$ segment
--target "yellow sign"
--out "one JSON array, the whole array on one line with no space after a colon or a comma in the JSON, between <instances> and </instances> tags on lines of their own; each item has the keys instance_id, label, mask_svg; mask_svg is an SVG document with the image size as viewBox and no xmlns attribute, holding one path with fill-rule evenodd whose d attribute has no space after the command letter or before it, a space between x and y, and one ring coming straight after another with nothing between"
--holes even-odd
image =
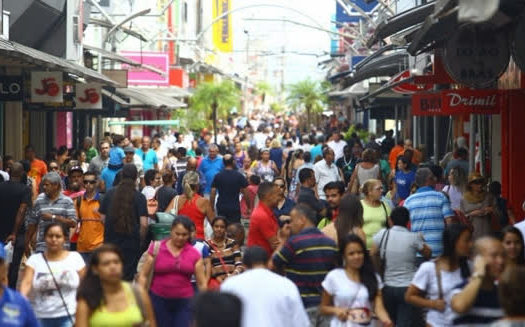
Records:
<instances>
[{"instance_id":1,"label":"yellow sign","mask_svg":"<svg viewBox=\"0 0 525 327\"><path fill-rule=\"evenodd\" d=\"M231 14L228 14L223 17L214 23L212 29L213 39L213 43L216 49L222 52L232 52L233 48L232 29ZM231 0L212 0L213 4L213 20L231 10Z\"/></svg>"}]
</instances>

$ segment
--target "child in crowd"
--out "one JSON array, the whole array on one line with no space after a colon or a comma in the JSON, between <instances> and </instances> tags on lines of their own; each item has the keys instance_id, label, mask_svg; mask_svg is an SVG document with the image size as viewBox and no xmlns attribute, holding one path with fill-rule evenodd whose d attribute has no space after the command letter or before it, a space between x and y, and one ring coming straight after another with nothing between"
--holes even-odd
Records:
<instances>
[{"instance_id":1,"label":"child in crowd","mask_svg":"<svg viewBox=\"0 0 525 327\"><path fill-rule=\"evenodd\" d=\"M123 166L123 161L125 157L125 154L123 148L125 139L124 136L120 135L115 135L113 138L113 146L110 150L109 155L109 159L108 166L110 169L117 170L121 169Z\"/></svg>"}]
</instances>

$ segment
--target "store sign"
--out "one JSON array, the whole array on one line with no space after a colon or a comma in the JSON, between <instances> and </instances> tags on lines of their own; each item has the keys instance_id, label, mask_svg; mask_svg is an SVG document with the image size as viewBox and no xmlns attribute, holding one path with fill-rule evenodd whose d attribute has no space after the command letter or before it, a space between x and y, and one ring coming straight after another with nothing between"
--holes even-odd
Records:
<instances>
[{"instance_id":1,"label":"store sign","mask_svg":"<svg viewBox=\"0 0 525 327\"><path fill-rule=\"evenodd\" d=\"M63 103L63 72L47 72L31 72L31 102L58 103Z\"/></svg>"},{"instance_id":2,"label":"store sign","mask_svg":"<svg viewBox=\"0 0 525 327\"><path fill-rule=\"evenodd\" d=\"M404 94L413 94L417 92L425 91L429 90L433 88L433 84L416 84L412 81L408 82L402 83L392 87L392 90L397 93ZM388 84L392 84L400 82L411 77L410 70L406 70L391 78Z\"/></svg>"},{"instance_id":3,"label":"store sign","mask_svg":"<svg viewBox=\"0 0 525 327\"><path fill-rule=\"evenodd\" d=\"M23 78L20 76L0 76L0 101L23 101Z\"/></svg>"},{"instance_id":4,"label":"store sign","mask_svg":"<svg viewBox=\"0 0 525 327\"><path fill-rule=\"evenodd\" d=\"M81 83L76 83L76 94L75 101L76 105L75 108L80 109L102 109L102 93L101 95L102 88L100 84L94 83L85 84Z\"/></svg>"},{"instance_id":5,"label":"store sign","mask_svg":"<svg viewBox=\"0 0 525 327\"><path fill-rule=\"evenodd\" d=\"M450 39L445 43L443 59L447 71L453 79L459 83L472 87L478 88L490 86L504 73L508 65L510 57L510 52L506 33L496 31L489 29L471 26L460 30Z\"/></svg>"},{"instance_id":6,"label":"store sign","mask_svg":"<svg viewBox=\"0 0 525 327\"><path fill-rule=\"evenodd\" d=\"M440 92L414 94L412 97L412 114L419 116L428 116L443 115L445 116L467 114L499 114L502 100L501 91L495 90L445 90Z\"/></svg>"}]
</instances>

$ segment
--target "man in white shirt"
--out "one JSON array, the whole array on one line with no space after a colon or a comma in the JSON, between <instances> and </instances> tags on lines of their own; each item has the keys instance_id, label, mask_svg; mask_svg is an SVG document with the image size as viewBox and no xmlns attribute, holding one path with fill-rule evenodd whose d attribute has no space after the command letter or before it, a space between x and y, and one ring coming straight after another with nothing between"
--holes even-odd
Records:
<instances>
[{"instance_id":1,"label":"man in white shirt","mask_svg":"<svg viewBox=\"0 0 525 327\"><path fill-rule=\"evenodd\" d=\"M242 327L264 327L268 326L277 327L300 327L309 326L310 323L302 302L298 289L293 282L286 278L274 273L267 269L268 254L262 247L254 246L247 249L244 254L243 262L249 270L242 274L226 279L221 286L221 292L231 293L237 296L241 299L243 305L242 322Z\"/></svg>"},{"instance_id":2,"label":"man in white shirt","mask_svg":"<svg viewBox=\"0 0 525 327\"><path fill-rule=\"evenodd\" d=\"M327 143L328 146L334 151L335 155L334 163L336 161L343 156L344 152L344 147L348 144L343 140L341 139L341 135L338 131L333 134L333 140Z\"/></svg>"},{"instance_id":3,"label":"man in white shirt","mask_svg":"<svg viewBox=\"0 0 525 327\"><path fill-rule=\"evenodd\" d=\"M341 181L343 180L342 173L339 168L335 165L334 160L334 150L329 147L323 150L323 160L317 162L314 166L315 178L317 182L317 189L319 198L326 201L326 196L324 192L324 186L330 182Z\"/></svg>"}]
</instances>

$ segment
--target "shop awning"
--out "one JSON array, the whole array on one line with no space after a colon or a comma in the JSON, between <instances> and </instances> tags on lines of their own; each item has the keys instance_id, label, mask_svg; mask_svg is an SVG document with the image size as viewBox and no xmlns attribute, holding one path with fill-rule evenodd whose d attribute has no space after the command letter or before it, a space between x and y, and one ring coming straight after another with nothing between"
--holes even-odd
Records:
<instances>
[{"instance_id":1,"label":"shop awning","mask_svg":"<svg viewBox=\"0 0 525 327\"><path fill-rule=\"evenodd\" d=\"M187 98L191 96L192 94L191 92L185 89L175 86L172 86L168 87L161 87L153 89L151 89L151 91L161 95L170 97L175 98Z\"/></svg>"},{"instance_id":2,"label":"shop awning","mask_svg":"<svg viewBox=\"0 0 525 327\"><path fill-rule=\"evenodd\" d=\"M344 98L349 98L354 96L358 96L366 94L368 92L368 88L364 87L363 83L357 83L345 89L337 91L332 91L327 94L331 97Z\"/></svg>"},{"instance_id":3,"label":"shop awning","mask_svg":"<svg viewBox=\"0 0 525 327\"><path fill-rule=\"evenodd\" d=\"M367 46L370 47L381 40L382 40L399 32L421 23L430 15L434 12L434 1L411 9L389 18L383 22L379 24L374 33L373 37L367 42Z\"/></svg>"},{"instance_id":4,"label":"shop awning","mask_svg":"<svg viewBox=\"0 0 525 327\"><path fill-rule=\"evenodd\" d=\"M157 93L154 88L117 88L116 91L117 94L130 98L130 107L139 107L161 109L163 108L168 109L173 109L184 108L188 106L186 104L174 98Z\"/></svg>"},{"instance_id":5,"label":"shop awning","mask_svg":"<svg viewBox=\"0 0 525 327\"><path fill-rule=\"evenodd\" d=\"M412 41L407 50L412 55L416 55L420 53L428 51L438 46L447 39L461 26L465 24L478 23L481 21L500 27L512 22L515 18L520 17L525 9L525 0L500 0L498 9L496 13L490 17L484 15L490 8L485 9L480 7L489 7L494 5L494 1L461 1L445 0L441 0L436 3L435 12L427 18L419 31L414 36ZM458 20L458 12L462 13L462 21ZM479 12L478 18L473 16L472 12Z\"/></svg>"},{"instance_id":6,"label":"shop awning","mask_svg":"<svg viewBox=\"0 0 525 327\"><path fill-rule=\"evenodd\" d=\"M119 84L98 72L72 62L23 45L18 43L0 38L0 56L3 57L1 61L3 65L7 65L23 67L41 67L45 69L55 69L80 77L88 81L101 83L110 86L116 86Z\"/></svg>"},{"instance_id":7,"label":"shop awning","mask_svg":"<svg viewBox=\"0 0 525 327\"><path fill-rule=\"evenodd\" d=\"M346 87L350 86L358 82L374 77L392 76L408 68L408 55L405 50L403 50L379 57L371 61L352 74L351 76L344 81L343 85Z\"/></svg>"},{"instance_id":8,"label":"shop awning","mask_svg":"<svg viewBox=\"0 0 525 327\"><path fill-rule=\"evenodd\" d=\"M117 125L122 126L135 126L139 125L154 126L179 126L181 121L177 120L142 120L140 121L111 121L109 122L109 126L113 126Z\"/></svg>"}]
</instances>

